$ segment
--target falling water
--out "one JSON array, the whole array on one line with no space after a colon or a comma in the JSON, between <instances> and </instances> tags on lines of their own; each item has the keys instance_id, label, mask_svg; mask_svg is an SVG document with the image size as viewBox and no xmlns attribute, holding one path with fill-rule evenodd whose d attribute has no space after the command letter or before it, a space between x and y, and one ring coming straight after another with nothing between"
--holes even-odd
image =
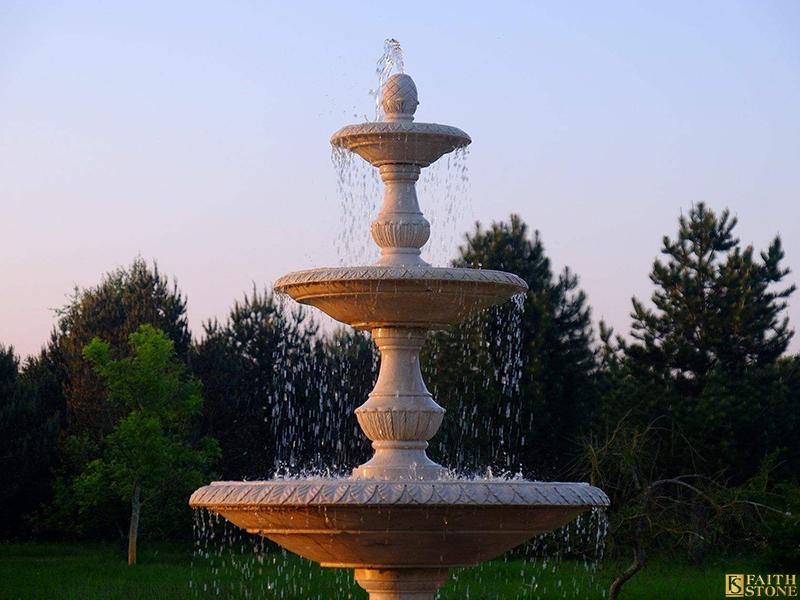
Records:
<instances>
[{"instance_id":1,"label":"falling water","mask_svg":"<svg viewBox=\"0 0 800 600\"><path fill-rule=\"evenodd\" d=\"M238 474L246 479L296 475L311 476L335 476L349 473L353 466L367 460L370 448L353 415L355 408L363 402L375 383L379 362L379 353L367 334L342 328L321 336L307 309L284 297L276 296L277 312L289 316L280 333L281 340L268 360L272 371L264 375L269 379L264 398L265 456L274 457L274 461L259 472Z\"/></svg>"},{"instance_id":2,"label":"falling water","mask_svg":"<svg viewBox=\"0 0 800 600\"><path fill-rule=\"evenodd\" d=\"M525 435L529 424L523 421L525 402L519 397L523 368L525 294L518 294L507 302L473 315L463 323L447 331L434 334L429 341L426 379L434 396L444 403L451 417L445 421L441 432L432 442L436 455L441 457L461 475L473 474L476 465L486 465L502 473L519 473L524 462L523 453L526 443ZM462 374L457 377L451 377L454 369ZM491 430L489 440L484 434Z\"/></svg>"},{"instance_id":3,"label":"falling water","mask_svg":"<svg viewBox=\"0 0 800 600\"><path fill-rule=\"evenodd\" d=\"M332 146L332 161L337 178L337 189L341 208L339 233L334 241L340 265L345 266L374 263L380 254L369 233L371 221L377 214L382 194L382 188L377 169L350 151Z\"/></svg>"},{"instance_id":4,"label":"falling water","mask_svg":"<svg viewBox=\"0 0 800 600\"><path fill-rule=\"evenodd\" d=\"M322 568L317 564L292 555L264 538L244 532L217 515L204 510L196 510L194 516L194 548L189 585L191 597L254 600L265 598L284 600L326 600L330 598L355 599L364 595L348 571ZM454 569L448 582L437 596L440 600L500 598L520 600L533 597L567 600L605 597L604 580L598 574L603 558L608 523L604 509L592 509L561 529L534 538L529 544L508 553L505 557L467 569Z\"/></svg>"},{"instance_id":5,"label":"falling water","mask_svg":"<svg viewBox=\"0 0 800 600\"><path fill-rule=\"evenodd\" d=\"M523 362L522 357L522 321L525 305L526 293L521 293L513 296L510 301L510 307L504 311L502 306L492 312L495 320L489 343L494 346L493 351L498 358L499 367L493 375L495 379L501 386L503 396L510 398L519 390L519 386L522 375ZM506 419L511 416L507 406L506 411Z\"/></svg>"},{"instance_id":6,"label":"falling water","mask_svg":"<svg viewBox=\"0 0 800 600\"><path fill-rule=\"evenodd\" d=\"M438 596L442 600L461 598L488 598L519 599L538 598L580 600L605 598L604 582L598 575L604 551L604 543L607 521L604 510L595 509L583 514L570 524L558 530L539 536L526 545L508 553L505 557L467 569L454 571L449 582ZM493 590L492 595L487 595L487 590Z\"/></svg>"},{"instance_id":7,"label":"falling water","mask_svg":"<svg viewBox=\"0 0 800 600\"><path fill-rule=\"evenodd\" d=\"M454 253L463 235L464 216L472 211L469 193L468 148L460 148L423 170L417 188L421 209L431 224L431 237L422 250L423 258L433 266L446 266L455 258ZM384 190L377 169L350 151L333 146L331 154L337 181L337 192L340 203L340 227L335 242L339 265L346 266L371 264L378 260L379 252L369 233L371 222L377 215Z\"/></svg>"},{"instance_id":8,"label":"falling water","mask_svg":"<svg viewBox=\"0 0 800 600\"><path fill-rule=\"evenodd\" d=\"M434 266L447 266L455 258L454 253L463 235L464 217L471 212L470 184L469 179L468 162L469 150L467 146L455 150L422 171L417 187L421 209L431 224L431 236L423 251L423 258Z\"/></svg>"},{"instance_id":9,"label":"falling water","mask_svg":"<svg viewBox=\"0 0 800 600\"><path fill-rule=\"evenodd\" d=\"M250 600L259 600L265 598L285 600L327 600L332 597L346 599L357 598L357 588L350 573L337 570L325 569L316 564L288 553L265 538L248 533L234 526L216 514L203 510L196 510L194 514L194 548L189 586L192 598L216 598Z\"/></svg>"}]
</instances>

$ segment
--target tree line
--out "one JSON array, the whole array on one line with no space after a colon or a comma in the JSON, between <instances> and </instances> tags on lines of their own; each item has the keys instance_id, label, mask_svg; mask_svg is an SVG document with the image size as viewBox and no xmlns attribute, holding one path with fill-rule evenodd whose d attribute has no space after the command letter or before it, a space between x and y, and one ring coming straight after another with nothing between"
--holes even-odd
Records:
<instances>
[{"instance_id":1,"label":"tree line","mask_svg":"<svg viewBox=\"0 0 800 600\"><path fill-rule=\"evenodd\" d=\"M665 236L649 277L655 289L649 302L633 298L629 336L618 336L602 322L595 333L587 298L572 270L554 273L540 237L517 216L468 233L453 265L514 271L530 288L523 304L510 302L487 311L450 330L431 334L423 354L426 381L448 416L429 453L434 459L466 475L486 472L544 479L591 480L612 496L610 550L633 555L630 577L642 566L647 548L687 550L697 561L713 553L761 550L796 565L800 554L800 357L786 353L793 334L785 310L792 292L779 237L760 253L735 238L736 218L698 203L680 218L675 236ZM368 335L343 328L324 333L309 310L256 288L234 304L226 318L208 320L194 339L187 323L185 295L158 267L139 260L105 275L95 287L77 290L56 316L56 326L41 353L22 361L9 346L0 346L0 472L3 476L1 538L124 537L135 542L140 525L145 538L182 537L192 532L187 499L192 490L210 479L254 479L303 470L343 475L371 454L352 414L374 384L379 359Z\"/></svg>"}]
</instances>

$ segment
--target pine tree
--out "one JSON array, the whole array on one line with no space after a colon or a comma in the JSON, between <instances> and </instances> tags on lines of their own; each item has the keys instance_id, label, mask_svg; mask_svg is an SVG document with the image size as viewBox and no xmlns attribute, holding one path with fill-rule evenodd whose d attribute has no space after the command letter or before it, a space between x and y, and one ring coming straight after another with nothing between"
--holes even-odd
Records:
<instances>
[{"instance_id":1,"label":"pine tree","mask_svg":"<svg viewBox=\"0 0 800 600\"><path fill-rule=\"evenodd\" d=\"M649 309L637 299L633 299L633 336L637 342L628 347L628 354L635 363L663 377L674 379L684 391L695 393L700 390L709 374L720 370L728 374L742 373L748 367L772 364L785 351L792 336L785 313L787 299L795 289L794 285L775 290L790 271L780 265L784 255L779 236L756 259L752 246L742 248L732 232L738 221L726 210L718 217L702 203L692 208L688 216L680 216L677 240L664 236L662 252L667 258L666 264L656 259L650 278L656 288L651 298L656 310Z\"/></svg>"},{"instance_id":2,"label":"pine tree","mask_svg":"<svg viewBox=\"0 0 800 600\"><path fill-rule=\"evenodd\" d=\"M793 334L784 311L795 286L781 285L789 270L781 265L784 255L778 236L757 257L752 246L742 247L733 232L738 221L726 210L718 216L702 203L692 207L688 215L680 217L677 238L664 237L662 251L666 261L655 260L650 278L655 287L650 308L633 298L632 344L620 343L633 384L628 392L607 403L606 409L618 415L633 408L642 420L667 416L688 438L706 464L700 465L686 455L670 459L694 470L725 470L738 480L754 473L771 452L791 442L784 435L769 435L771 421L796 422L797 401L787 397L783 380L790 371L778 364Z\"/></svg>"},{"instance_id":3,"label":"pine tree","mask_svg":"<svg viewBox=\"0 0 800 600\"><path fill-rule=\"evenodd\" d=\"M365 334L338 329L323 338L303 307L287 305L269 292L254 291L235 304L224 324L216 320L205 323L205 336L195 347L191 360L194 373L203 380L206 399L203 422L205 432L219 439L223 454L219 467L224 478L261 478L270 476L277 470L329 469L343 473L366 459L368 446L357 425L352 411L364 401L374 382L376 369L374 345Z\"/></svg>"},{"instance_id":4,"label":"pine tree","mask_svg":"<svg viewBox=\"0 0 800 600\"><path fill-rule=\"evenodd\" d=\"M313 371L308 367L312 358L312 343L315 327L307 322L305 310L286 311L270 292L260 292L254 289L250 295L235 303L224 324L215 319L206 323L204 337L194 348L191 361L193 371L204 383L206 402L203 413L203 429L206 434L215 436L221 445L223 456L219 469L225 478L264 477L273 474L279 450L291 448L291 441L279 447L301 422L295 414L305 402L306 382L313 378Z\"/></svg>"},{"instance_id":5,"label":"pine tree","mask_svg":"<svg viewBox=\"0 0 800 600\"><path fill-rule=\"evenodd\" d=\"M59 416L57 411L48 408L42 401L43 396L30 383L30 376L20 369L19 359L12 348L6 348L0 345L0 472L3 476L3 484L0 488L0 512L4 516L0 521L0 538L24 535L29 532L24 518L46 500L50 492L50 473L55 459L59 429ZM30 363L25 368L30 371Z\"/></svg>"},{"instance_id":6,"label":"pine tree","mask_svg":"<svg viewBox=\"0 0 800 600\"><path fill-rule=\"evenodd\" d=\"M82 358L83 348L95 337L100 337L109 343L115 356L124 356L129 352L128 337L143 324L149 324L165 332L174 343L176 353L182 360L186 359L191 340L186 314L186 301L174 283L161 273L155 264L151 267L138 257L129 267L118 269L104 276L97 286L82 290L76 289L71 301L58 312L58 323L47 352L58 364L52 371L60 378L63 390L67 430L73 434L86 434L95 439L108 432L119 417L104 401L103 388L97 376Z\"/></svg>"},{"instance_id":7,"label":"pine tree","mask_svg":"<svg viewBox=\"0 0 800 600\"><path fill-rule=\"evenodd\" d=\"M594 403L593 373L595 369L590 313L584 293L578 289L578 279L568 268L555 278L538 232L529 239L527 227L516 214L506 223L495 223L485 231L478 223L474 232L469 236L452 266L503 270L519 275L530 286L520 312L513 302L490 309L451 331L437 334L429 345L428 379L435 397L452 414L446 419L441 436L434 439L445 462L471 470L488 465L504 469L518 469L535 476L563 475L575 447L575 442L590 422ZM454 447L461 453L452 455Z\"/></svg>"}]
</instances>

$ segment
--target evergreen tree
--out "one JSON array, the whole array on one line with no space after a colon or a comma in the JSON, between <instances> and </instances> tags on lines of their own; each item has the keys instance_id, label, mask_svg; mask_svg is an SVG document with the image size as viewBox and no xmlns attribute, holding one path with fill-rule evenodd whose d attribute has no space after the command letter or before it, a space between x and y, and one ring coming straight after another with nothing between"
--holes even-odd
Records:
<instances>
[{"instance_id":1,"label":"evergreen tree","mask_svg":"<svg viewBox=\"0 0 800 600\"><path fill-rule=\"evenodd\" d=\"M584 293L578 289L577 277L567 268L555 278L538 232L529 239L527 227L516 214L506 223L495 223L486 231L477 223L474 233L468 236L452 266L503 270L517 274L528 283L529 290L520 309L512 302L490 309L448 332L437 334L428 347L428 379L435 397L451 413L435 442L446 463L470 470L486 464L504 469L521 469L527 474L538 476L562 475L575 448L575 441L590 423L594 402L593 372L595 368L590 313Z\"/></svg>"},{"instance_id":2,"label":"evergreen tree","mask_svg":"<svg viewBox=\"0 0 800 600\"><path fill-rule=\"evenodd\" d=\"M206 401L203 420L204 432L219 439L223 455L219 467L224 478L261 478L271 476L276 470L327 469L342 473L364 460L369 447L358 428L353 409L364 401L374 382L376 367L374 346L365 334L339 329L323 337L318 336L317 327L303 307L291 308L270 293L253 290L252 294L235 304L225 322L211 321L205 324L205 336L195 347L192 357L192 368L204 383Z\"/></svg>"},{"instance_id":3,"label":"evergreen tree","mask_svg":"<svg viewBox=\"0 0 800 600\"><path fill-rule=\"evenodd\" d=\"M298 414L305 403L309 381L313 386L314 371L311 367L313 339L316 329L313 323L308 323L305 312L301 307L289 314L270 292L259 292L254 289L251 295L235 303L223 325L217 319L205 323L205 336L192 352L192 370L204 383L206 402L203 413L203 432L217 438L222 448L222 459L219 468L224 477L235 478L265 477L273 473L279 460L296 461L291 452L302 435L299 428L303 426Z\"/></svg>"},{"instance_id":4,"label":"evergreen tree","mask_svg":"<svg viewBox=\"0 0 800 600\"><path fill-rule=\"evenodd\" d=\"M43 396L29 384L30 376L19 371L19 360L12 348L6 348L0 345L0 472L4 478L0 491L0 538L27 534L29 528L23 520L50 494L50 472L54 462L59 430L59 420L57 412L49 409L42 401Z\"/></svg>"},{"instance_id":5,"label":"evergreen tree","mask_svg":"<svg viewBox=\"0 0 800 600\"><path fill-rule=\"evenodd\" d=\"M28 358L25 362L20 376L23 384L37 399L38 403L47 414L54 414L58 416L59 421L62 427L66 419L66 402L64 392L64 383L67 379L66 366L60 353L55 332L53 332L49 343L41 349L39 353Z\"/></svg>"},{"instance_id":6,"label":"evergreen tree","mask_svg":"<svg viewBox=\"0 0 800 600\"><path fill-rule=\"evenodd\" d=\"M309 426L307 456L312 467L318 469L331 469L338 474L349 474L352 468L367 461L372 455L371 443L360 429L354 413L355 409L366 401L376 381L379 362L379 352L367 333L346 328L339 328L318 342L315 348L315 363L317 367L309 382L314 391L304 416L305 421Z\"/></svg>"},{"instance_id":7,"label":"evergreen tree","mask_svg":"<svg viewBox=\"0 0 800 600\"><path fill-rule=\"evenodd\" d=\"M677 238L664 237L662 251L666 261L655 260L650 278L655 287L650 308L633 298L632 343L619 342L625 363L621 372L629 380L615 379L615 398L606 397L606 412L617 417L633 409L642 421L666 416L685 434L705 463L698 464L688 451L681 456L671 456L669 460L693 471L715 472L722 469L739 481L753 474L774 449L795 445L799 431L787 431L784 426L797 422L798 399L787 395L787 382L796 376L788 364L779 361L793 335L785 313L786 301L795 288L781 284L789 271L781 265L784 255L778 236L757 256L751 246L743 247L733 233L737 220L726 210L718 216L702 203L692 207L688 215L680 217Z\"/></svg>"},{"instance_id":8,"label":"evergreen tree","mask_svg":"<svg viewBox=\"0 0 800 600\"><path fill-rule=\"evenodd\" d=\"M186 314L186 301L175 283L171 284L154 263L152 268L138 257L130 266L108 273L96 287L83 290L76 290L70 302L60 310L57 327L47 352L52 359L61 363L52 371L61 379L67 416L66 424L71 434L86 434L95 439L110 431L120 416L105 403L103 387L97 376L82 357L83 348L96 336L109 343L113 354L120 358L129 352L128 337L143 324L149 324L163 331L173 341L177 357L186 359L191 340Z\"/></svg>"},{"instance_id":9,"label":"evergreen tree","mask_svg":"<svg viewBox=\"0 0 800 600\"><path fill-rule=\"evenodd\" d=\"M795 289L794 285L775 290L790 271L780 265L784 255L779 237L775 237L766 251L755 257L752 245L742 248L732 232L738 221L726 210L718 217L701 202L692 208L688 216L680 216L678 235L674 241L665 235L661 253L667 257L666 264L656 259L650 278L656 288L652 296L655 310L647 308L637 299L633 299L633 336L637 341L628 348L628 354L635 364L674 381L683 392L696 393L701 390L709 374L716 371L736 376L752 366L772 365L784 353L792 336L785 313L787 299Z\"/></svg>"}]
</instances>

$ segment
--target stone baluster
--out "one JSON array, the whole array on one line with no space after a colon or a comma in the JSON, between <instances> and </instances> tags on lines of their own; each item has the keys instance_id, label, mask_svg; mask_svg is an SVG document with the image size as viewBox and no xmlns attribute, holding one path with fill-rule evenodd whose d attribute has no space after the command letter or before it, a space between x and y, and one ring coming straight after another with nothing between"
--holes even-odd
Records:
<instances>
[{"instance_id":1,"label":"stone baluster","mask_svg":"<svg viewBox=\"0 0 800 600\"><path fill-rule=\"evenodd\" d=\"M380 167L380 175L385 185L385 191L382 209L371 227L372 238L381 249L381 257L377 264L385 266L397 266L428 265L421 257L421 247L428 241L430 234L430 224L420 211L415 186L420 174L420 166L408 164L387 164Z\"/></svg>"},{"instance_id":2,"label":"stone baluster","mask_svg":"<svg viewBox=\"0 0 800 600\"><path fill-rule=\"evenodd\" d=\"M372 335L381 353L382 358L377 382L367 401L355 411L359 424L366 435L372 442L375 453L372 459L354 470L354 477L384 480L435 479L443 475L443 468L429 459L426 454L428 442L437 432L442 422L445 410L434 401L423 380L420 368L419 354L426 337L425 330L409 328L387 328L372 329Z\"/></svg>"}]
</instances>

